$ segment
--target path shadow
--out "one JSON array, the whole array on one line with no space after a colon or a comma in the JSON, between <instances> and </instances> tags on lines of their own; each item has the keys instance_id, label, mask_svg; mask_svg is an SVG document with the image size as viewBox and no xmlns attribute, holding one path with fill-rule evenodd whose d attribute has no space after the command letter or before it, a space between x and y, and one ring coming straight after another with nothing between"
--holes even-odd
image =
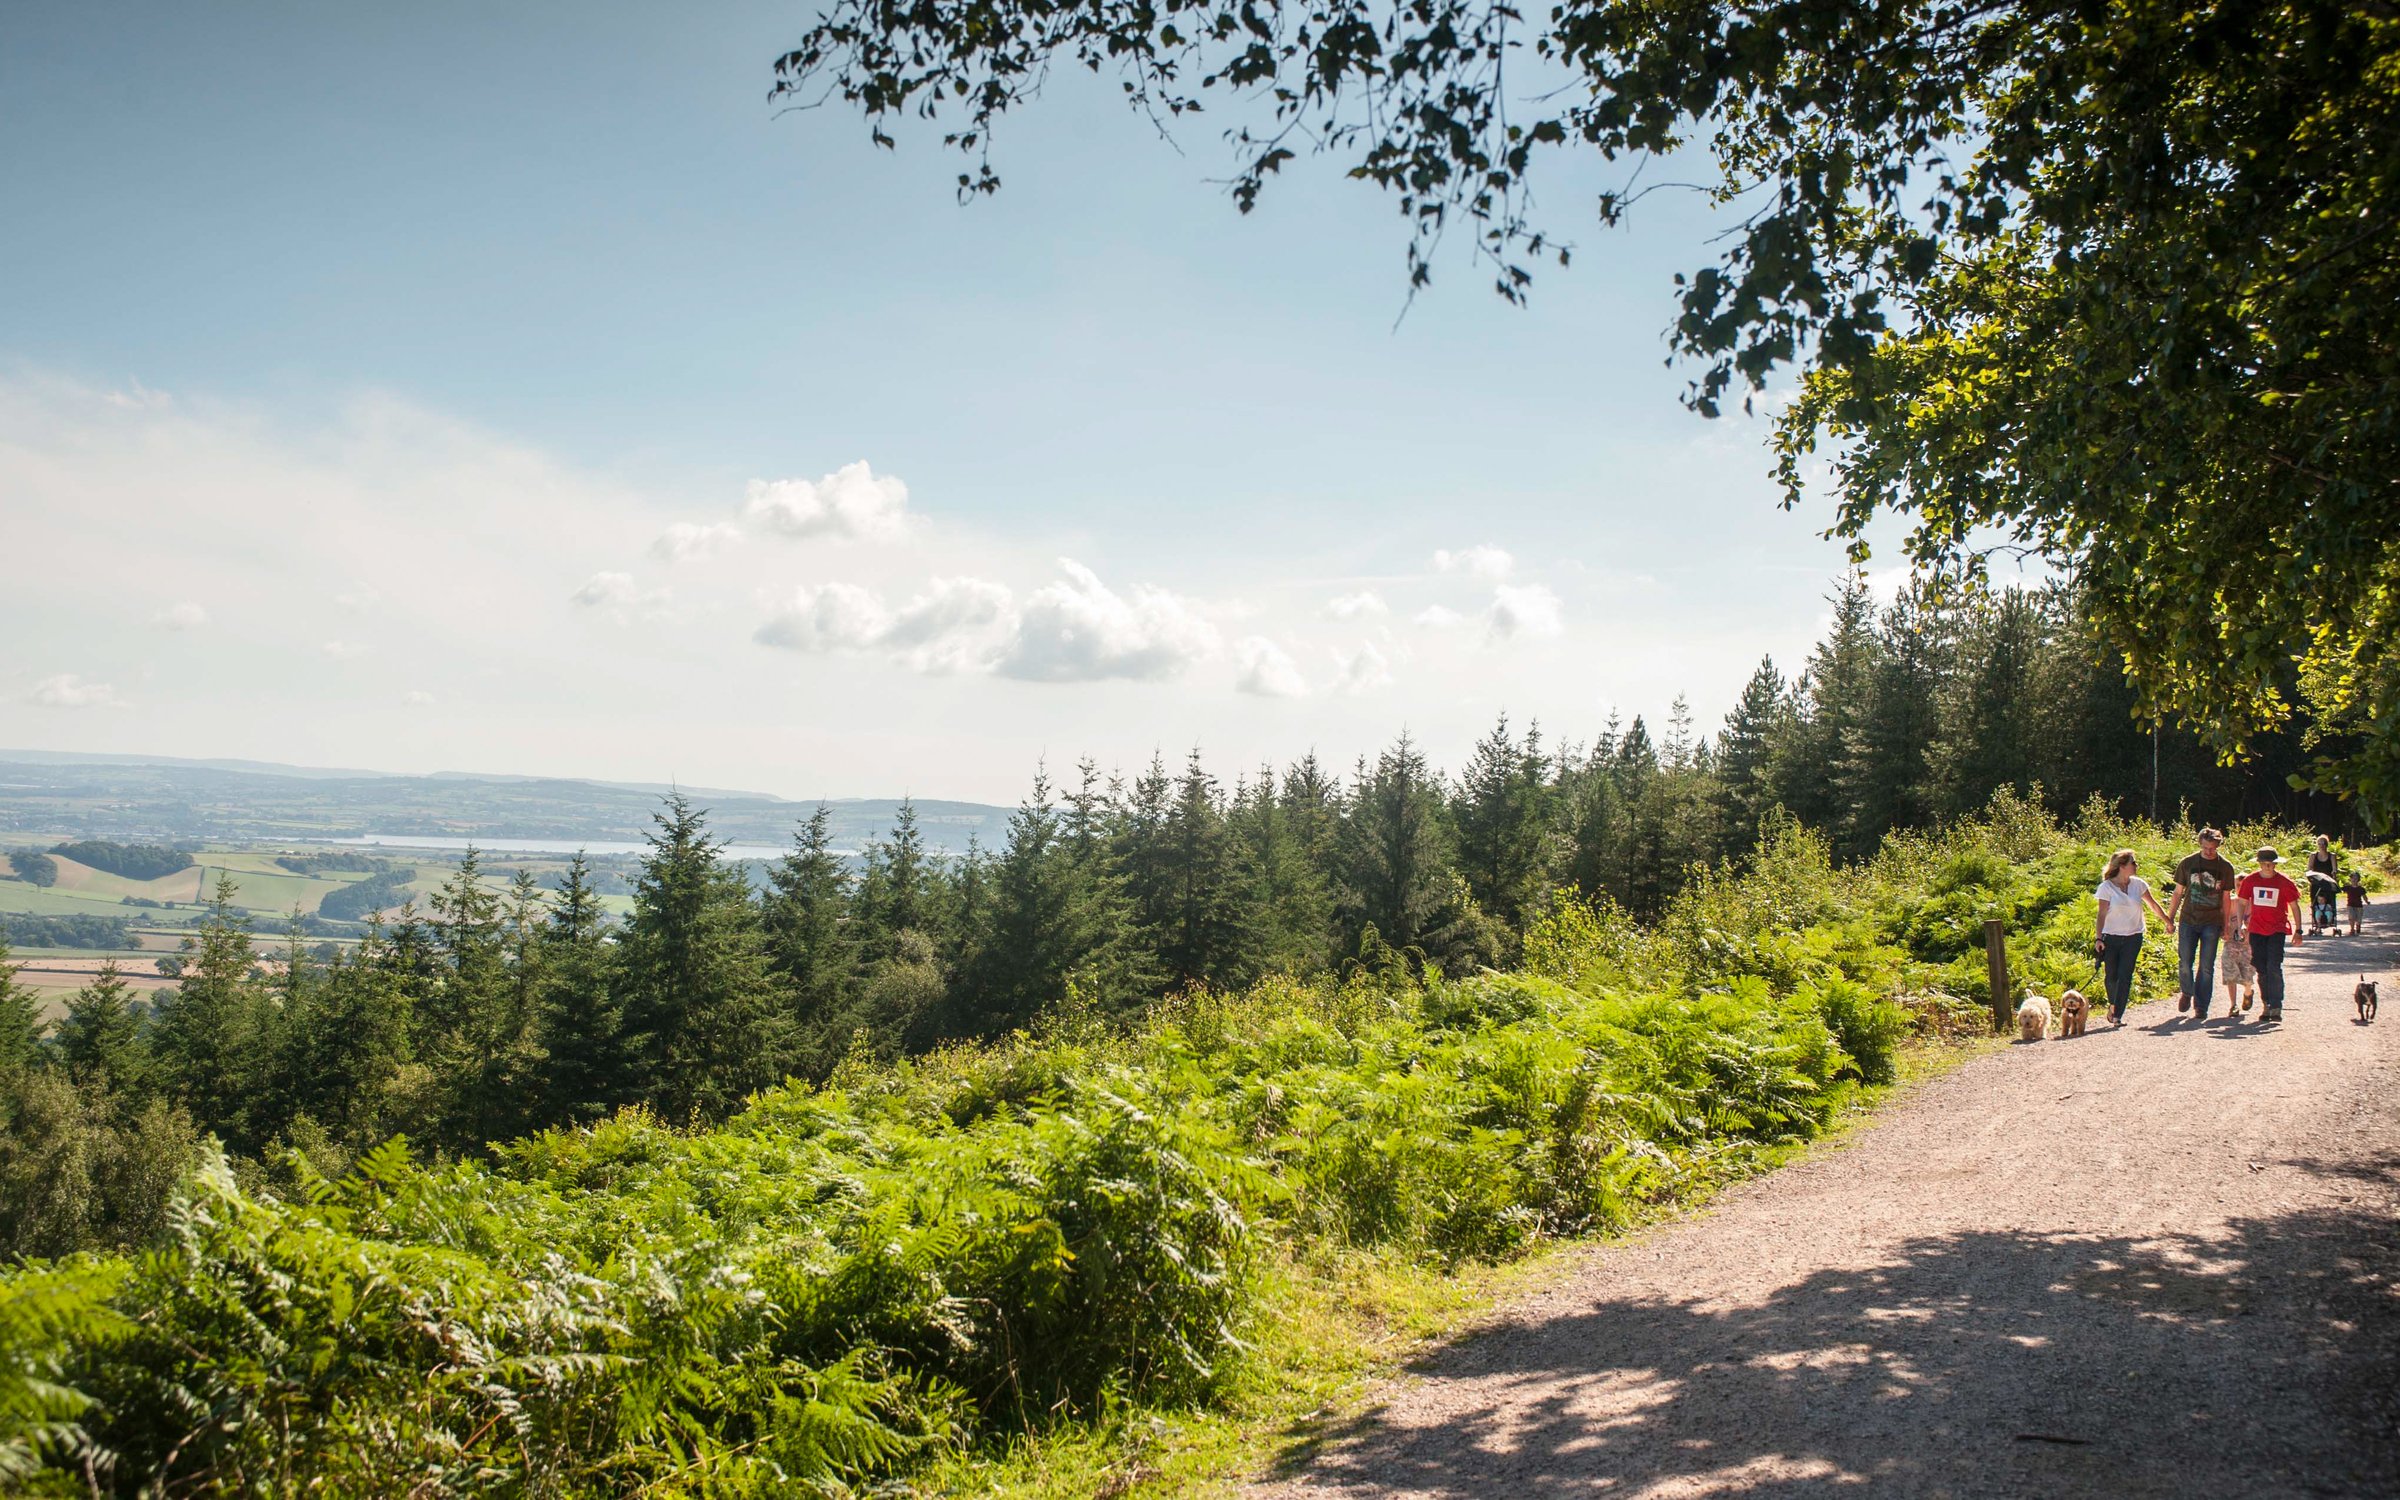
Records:
<instances>
[{"instance_id":1,"label":"path shadow","mask_svg":"<svg viewBox=\"0 0 2400 1500\"><path fill-rule=\"evenodd\" d=\"M1921 1237L1870 1269L1819 1272L1750 1307L1657 1299L1611 1302L1537 1322L1502 1325L1431 1355L1420 1370L1445 1382L1448 1416L1434 1425L1388 1426L1375 1412L1345 1426L1291 1434L1280 1473L1355 1492L1532 1500L1571 1495L2400 1495L2400 1455L2391 1390L2400 1343L2400 1256L2392 1232L2400 1159L2363 1165L2284 1162L2290 1170L2355 1180L2362 1190L2343 1208L2243 1221L2208 1239L2131 1240L2078 1234L1982 1233Z\"/></svg>"}]
</instances>

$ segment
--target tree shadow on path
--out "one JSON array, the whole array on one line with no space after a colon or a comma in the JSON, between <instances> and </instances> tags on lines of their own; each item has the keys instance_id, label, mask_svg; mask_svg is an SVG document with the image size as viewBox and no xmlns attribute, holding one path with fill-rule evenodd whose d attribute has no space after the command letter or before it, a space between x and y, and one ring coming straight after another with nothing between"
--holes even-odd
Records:
<instances>
[{"instance_id":1,"label":"tree shadow on path","mask_svg":"<svg viewBox=\"0 0 2400 1500\"><path fill-rule=\"evenodd\" d=\"M2391 1389L2400 1334L2392 1205L2400 1196L2400 1158L2371 1164L2278 1163L2278 1167L2344 1183L2349 1204L2236 1222L2203 1238L2136 1240L2082 1234L1970 1233L1907 1240L1871 1269L1820 1271L1751 1306L1634 1298L1493 1328L1429 1357L1421 1372L1444 1382L1438 1412L1401 1427L1372 1412L1344 1427L1295 1436L1279 1473L1317 1488L1448 1497L1749 1494L2236 1496L2400 1494Z\"/></svg>"}]
</instances>

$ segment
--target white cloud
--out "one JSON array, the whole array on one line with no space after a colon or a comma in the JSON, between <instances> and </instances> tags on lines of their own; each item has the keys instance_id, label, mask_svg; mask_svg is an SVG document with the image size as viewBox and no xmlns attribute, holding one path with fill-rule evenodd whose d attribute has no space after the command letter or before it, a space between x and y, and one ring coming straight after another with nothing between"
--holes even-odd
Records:
<instances>
[{"instance_id":1,"label":"white cloud","mask_svg":"<svg viewBox=\"0 0 2400 1500\"><path fill-rule=\"evenodd\" d=\"M1368 616L1380 616L1389 613L1389 605L1373 590L1361 590L1331 599L1320 612L1325 616L1337 620L1346 621Z\"/></svg>"},{"instance_id":2,"label":"white cloud","mask_svg":"<svg viewBox=\"0 0 2400 1500\"><path fill-rule=\"evenodd\" d=\"M971 577L938 578L896 610L871 588L840 582L801 586L753 634L759 644L801 652L872 652L925 674L982 673L1033 681L1155 680L1174 676L1220 649L1219 632L1192 603L1166 591L1144 586L1119 594L1079 562L1058 560L1066 578L1033 591L1022 602L1003 584Z\"/></svg>"},{"instance_id":3,"label":"white cloud","mask_svg":"<svg viewBox=\"0 0 2400 1500\"><path fill-rule=\"evenodd\" d=\"M1001 675L1028 680L1066 682L1112 679L1156 680L1173 677L1219 648L1219 632L1188 601L1163 590L1140 585L1125 596L1110 590L1085 566L1063 557L1058 565L1068 578L1035 591L1024 603L1015 638L995 668Z\"/></svg>"},{"instance_id":4,"label":"white cloud","mask_svg":"<svg viewBox=\"0 0 2400 1500\"><path fill-rule=\"evenodd\" d=\"M891 615L874 591L855 585L840 582L799 587L785 606L758 628L753 637L760 644L803 652L862 650L876 646L891 625Z\"/></svg>"},{"instance_id":5,"label":"white cloud","mask_svg":"<svg viewBox=\"0 0 2400 1500\"><path fill-rule=\"evenodd\" d=\"M401 702L406 707L421 707L434 705L439 701L432 693L422 690L411 690L403 695Z\"/></svg>"},{"instance_id":6,"label":"white cloud","mask_svg":"<svg viewBox=\"0 0 2400 1500\"><path fill-rule=\"evenodd\" d=\"M1236 685L1238 691L1257 696L1276 698L1296 698L1306 695L1307 685L1300 671L1289 655L1273 641L1261 636L1247 636L1234 643L1233 654L1237 670Z\"/></svg>"},{"instance_id":7,"label":"white cloud","mask_svg":"<svg viewBox=\"0 0 2400 1500\"><path fill-rule=\"evenodd\" d=\"M867 462L861 459L813 482L802 480L750 481L744 516L778 534L796 538L829 537L842 539L891 540L904 535L909 525L906 485L894 476L874 476Z\"/></svg>"},{"instance_id":8,"label":"white cloud","mask_svg":"<svg viewBox=\"0 0 2400 1500\"><path fill-rule=\"evenodd\" d=\"M1437 604L1425 608L1412 617L1413 623L1421 627L1432 629L1447 629L1455 627L1464 621L1465 617L1457 611Z\"/></svg>"},{"instance_id":9,"label":"white cloud","mask_svg":"<svg viewBox=\"0 0 2400 1500\"><path fill-rule=\"evenodd\" d=\"M340 661L353 660L368 654L372 648L364 644L345 640L336 639L324 642L321 647L322 654L333 660Z\"/></svg>"},{"instance_id":10,"label":"white cloud","mask_svg":"<svg viewBox=\"0 0 2400 1500\"><path fill-rule=\"evenodd\" d=\"M29 701L40 706L62 708L129 707L110 684L85 681L75 674L63 673L42 679L27 696Z\"/></svg>"},{"instance_id":11,"label":"white cloud","mask_svg":"<svg viewBox=\"0 0 2400 1500\"><path fill-rule=\"evenodd\" d=\"M179 631L198 629L208 624L208 613L199 603L186 601L177 603L156 613L152 618L152 623L162 628Z\"/></svg>"},{"instance_id":12,"label":"white cloud","mask_svg":"<svg viewBox=\"0 0 2400 1500\"><path fill-rule=\"evenodd\" d=\"M1514 568L1514 560L1511 554L1495 546L1484 544L1454 551L1446 549L1435 551L1432 560L1435 570L1442 573L1462 573L1483 581L1497 582L1510 576Z\"/></svg>"},{"instance_id":13,"label":"white cloud","mask_svg":"<svg viewBox=\"0 0 2400 1500\"><path fill-rule=\"evenodd\" d=\"M739 525L729 522L704 525L679 521L667 527L651 544L648 550L652 557L672 562L701 558L740 544L743 534Z\"/></svg>"},{"instance_id":14,"label":"white cloud","mask_svg":"<svg viewBox=\"0 0 2400 1500\"><path fill-rule=\"evenodd\" d=\"M1372 642L1361 644L1355 652L1347 653L1337 652L1338 676L1337 685L1341 691L1354 694L1369 692L1390 685L1394 679L1388 660Z\"/></svg>"},{"instance_id":15,"label":"white cloud","mask_svg":"<svg viewBox=\"0 0 2400 1500\"><path fill-rule=\"evenodd\" d=\"M895 614L878 644L897 653L915 671L930 673L986 671L1015 619L1012 593L1006 586L976 577L937 578Z\"/></svg>"},{"instance_id":16,"label":"white cloud","mask_svg":"<svg viewBox=\"0 0 2400 1500\"><path fill-rule=\"evenodd\" d=\"M583 607L608 609L622 621L637 612L656 613L671 599L671 592L664 588L645 589L629 574L618 571L601 571L593 574L570 595L570 602Z\"/></svg>"},{"instance_id":17,"label":"white cloud","mask_svg":"<svg viewBox=\"0 0 2400 1500\"><path fill-rule=\"evenodd\" d=\"M1513 639L1522 636L1530 638L1556 636L1564 630L1561 602L1548 587L1537 585L1503 586L1495 590L1494 598L1484 615L1488 638L1497 641Z\"/></svg>"}]
</instances>

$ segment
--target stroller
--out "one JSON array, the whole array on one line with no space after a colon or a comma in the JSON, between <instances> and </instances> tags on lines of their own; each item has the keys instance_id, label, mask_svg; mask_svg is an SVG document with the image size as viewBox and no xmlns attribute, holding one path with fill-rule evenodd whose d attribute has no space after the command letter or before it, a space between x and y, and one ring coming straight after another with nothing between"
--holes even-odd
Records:
<instances>
[{"instance_id":1,"label":"stroller","mask_svg":"<svg viewBox=\"0 0 2400 1500\"><path fill-rule=\"evenodd\" d=\"M2311 936L2322 936L2336 925L2336 905L2337 883L2333 877L2320 871L2310 871L2308 875L2312 910L2312 925Z\"/></svg>"}]
</instances>

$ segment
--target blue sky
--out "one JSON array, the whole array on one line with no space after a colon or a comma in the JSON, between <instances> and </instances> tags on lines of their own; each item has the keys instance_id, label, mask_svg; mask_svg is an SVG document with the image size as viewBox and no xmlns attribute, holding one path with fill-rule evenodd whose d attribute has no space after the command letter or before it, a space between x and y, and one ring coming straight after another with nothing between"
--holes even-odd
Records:
<instances>
[{"instance_id":1,"label":"blue sky","mask_svg":"<svg viewBox=\"0 0 2400 1500\"><path fill-rule=\"evenodd\" d=\"M1796 662L1841 559L1815 515L1776 511L1758 425L1688 416L1661 340L1674 272L1704 262L1715 223L1692 196L1654 196L1632 232L1599 232L1589 202L1619 169L1563 160L1537 186L1579 258L1512 309L1461 254L1403 316L1402 228L1391 202L1321 162L1289 175L1244 219L1215 185L1231 161L1210 123L1164 144L1095 82L1070 78L999 138L1000 196L961 208L948 189L958 165L922 130L879 153L854 115L773 113L770 63L810 14L805 7L386 7L89 5L0 16L0 286L0 522L20 539L0 630L27 647L0 666L0 744L688 780L802 794L1015 796L1037 757L1127 762L1200 744L1225 769L1314 747L1343 762L1406 726L1452 763L1501 709L1581 739L1615 710L1659 714L1679 687L1710 722L1764 651Z\"/></svg>"}]
</instances>

